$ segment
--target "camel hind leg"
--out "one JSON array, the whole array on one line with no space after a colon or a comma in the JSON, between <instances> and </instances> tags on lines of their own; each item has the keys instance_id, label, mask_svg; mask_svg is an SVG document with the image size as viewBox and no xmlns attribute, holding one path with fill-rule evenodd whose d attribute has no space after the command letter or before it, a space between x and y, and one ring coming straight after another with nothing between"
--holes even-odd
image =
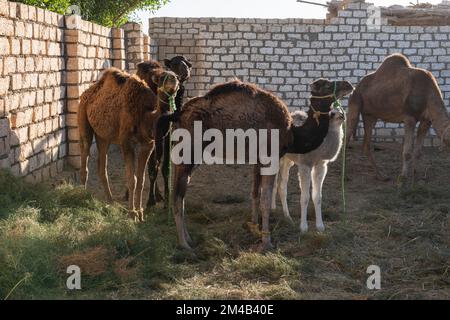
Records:
<instances>
[{"instance_id":1,"label":"camel hind leg","mask_svg":"<svg viewBox=\"0 0 450 320\"><path fill-rule=\"evenodd\" d=\"M385 181L386 177L382 175L376 164L371 146L371 142L373 133L373 129L377 121L377 118L371 116L363 115L364 131L364 135L363 150L364 154L368 157L370 163L375 171L376 177L379 180Z\"/></svg>"},{"instance_id":2,"label":"camel hind leg","mask_svg":"<svg viewBox=\"0 0 450 320\"><path fill-rule=\"evenodd\" d=\"M148 169L150 185L149 195L147 205L147 207L151 207L155 206L158 200L157 197L157 193L159 192L157 184L157 177L159 169L158 161L156 157L156 152L152 152L152 153L148 162Z\"/></svg>"},{"instance_id":3,"label":"camel hind leg","mask_svg":"<svg viewBox=\"0 0 450 320\"><path fill-rule=\"evenodd\" d=\"M103 139L96 136L96 140L98 152L98 172L99 178L102 184L106 194L107 200L112 203L113 199L112 194L109 183L107 169L108 150L110 145L109 141Z\"/></svg>"},{"instance_id":4,"label":"camel hind leg","mask_svg":"<svg viewBox=\"0 0 450 320\"><path fill-rule=\"evenodd\" d=\"M136 173L137 179L136 196L135 201L136 199L135 207L138 211L139 216L138 217L140 222L144 222L144 212L142 204L142 199L145 180L145 171L149 158L151 154L154 149L154 144L153 142L149 144L141 144L139 148L138 161L137 169Z\"/></svg>"},{"instance_id":5,"label":"camel hind leg","mask_svg":"<svg viewBox=\"0 0 450 320\"><path fill-rule=\"evenodd\" d=\"M93 130L88 121L87 116L85 112L83 112L84 108L80 104L80 109L78 117L78 123L80 138L80 150L81 160L80 177L80 181L86 190L87 186L88 175L89 173L88 164L90 153L90 149L92 145L94 135Z\"/></svg>"},{"instance_id":6,"label":"camel hind leg","mask_svg":"<svg viewBox=\"0 0 450 320\"><path fill-rule=\"evenodd\" d=\"M178 165L175 167L174 180L174 191L172 196L173 200L172 207L173 205L173 212L176 225L179 246L187 250L191 250L190 244L188 243L192 242L186 227L185 220L185 196L187 189L188 182L191 174L194 167L193 165Z\"/></svg>"},{"instance_id":7,"label":"camel hind leg","mask_svg":"<svg viewBox=\"0 0 450 320\"><path fill-rule=\"evenodd\" d=\"M354 140L355 140L356 135L356 131L359 120L359 117L361 113L362 107L362 99L359 93L355 91L350 97L349 100L347 119L347 134L346 138L347 144L348 145L352 136L353 136Z\"/></svg>"}]
</instances>

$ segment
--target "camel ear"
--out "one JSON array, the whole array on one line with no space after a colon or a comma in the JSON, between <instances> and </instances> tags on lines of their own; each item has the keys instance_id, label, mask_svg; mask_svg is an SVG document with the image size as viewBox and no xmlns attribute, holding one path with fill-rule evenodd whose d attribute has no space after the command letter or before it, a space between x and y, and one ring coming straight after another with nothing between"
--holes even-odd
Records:
<instances>
[{"instance_id":1,"label":"camel ear","mask_svg":"<svg viewBox=\"0 0 450 320\"><path fill-rule=\"evenodd\" d=\"M167 68L170 68L171 60L165 59L164 58L164 63Z\"/></svg>"},{"instance_id":2,"label":"camel ear","mask_svg":"<svg viewBox=\"0 0 450 320\"><path fill-rule=\"evenodd\" d=\"M186 64L189 68L192 68L192 65L190 61L183 56L182 55L182 59Z\"/></svg>"}]
</instances>

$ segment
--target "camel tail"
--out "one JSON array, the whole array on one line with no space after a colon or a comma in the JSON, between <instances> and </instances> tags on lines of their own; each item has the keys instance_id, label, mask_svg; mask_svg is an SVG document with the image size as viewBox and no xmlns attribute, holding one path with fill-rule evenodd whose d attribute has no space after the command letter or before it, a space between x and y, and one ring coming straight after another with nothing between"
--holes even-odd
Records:
<instances>
[{"instance_id":1,"label":"camel tail","mask_svg":"<svg viewBox=\"0 0 450 320\"><path fill-rule=\"evenodd\" d=\"M347 120L347 142L349 142L352 136L356 138L356 131L363 105L363 102L361 94L357 87L351 96L350 96L349 100Z\"/></svg>"}]
</instances>

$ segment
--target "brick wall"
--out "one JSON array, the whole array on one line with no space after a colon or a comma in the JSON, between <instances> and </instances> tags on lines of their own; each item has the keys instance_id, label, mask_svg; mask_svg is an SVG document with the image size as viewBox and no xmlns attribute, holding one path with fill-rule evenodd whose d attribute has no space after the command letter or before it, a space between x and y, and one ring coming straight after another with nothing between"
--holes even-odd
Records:
<instances>
[{"instance_id":1,"label":"brick wall","mask_svg":"<svg viewBox=\"0 0 450 320\"><path fill-rule=\"evenodd\" d=\"M204 94L213 84L223 82L237 77L243 80L253 82L277 94L292 108L307 107L309 94L308 84L317 78L345 79L355 84L365 75L375 70L387 55L398 52L405 54L415 66L430 70L437 77L446 101L450 100L450 36L450 26L434 27L400 26L388 26L383 18L381 29L370 29L367 24L367 19L373 10L373 5L366 3L350 3L346 9L338 12L338 16L329 20L294 19L244 19L222 18L150 18L149 33L152 39L152 52L161 60L168 56L179 54L185 55L193 61L194 67L193 76L187 86L189 96ZM398 124L386 124L379 122L374 133L377 139L388 141L402 141L403 129ZM426 143L435 145L440 144L433 131Z\"/></svg>"},{"instance_id":2,"label":"brick wall","mask_svg":"<svg viewBox=\"0 0 450 320\"><path fill-rule=\"evenodd\" d=\"M135 56L148 57L150 39L141 32L133 35L133 43L139 43L127 49L127 38L123 29L107 28L82 20L77 16L65 16L22 4L0 0L0 167L10 169L15 175L24 176L31 181L40 181L55 175L62 170L65 162L79 168L79 147L78 143L77 114L79 99L84 90L97 80L102 70L111 66L126 69L130 49Z\"/></svg>"},{"instance_id":3,"label":"brick wall","mask_svg":"<svg viewBox=\"0 0 450 320\"><path fill-rule=\"evenodd\" d=\"M65 101L66 91L63 84L64 80L65 61L64 43L64 16L21 4L0 1L0 163L2 168L10 168L14 174L26 176L37 181L55 174L62 169L67 150L65 116Z\"/></svg>"}]
</instances>

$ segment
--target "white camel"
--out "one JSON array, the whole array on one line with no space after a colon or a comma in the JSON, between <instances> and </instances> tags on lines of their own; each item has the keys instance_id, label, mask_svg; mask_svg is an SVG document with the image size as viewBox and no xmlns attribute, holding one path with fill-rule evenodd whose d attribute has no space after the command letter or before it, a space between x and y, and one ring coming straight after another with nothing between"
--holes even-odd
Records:
<instances>
[{"instance_id":1,"label":"white camel","mask_svg":"<svg viewBox=\"0 0 450 320\"><path fill-rule=\"evenodd\" d=\"M276 207L276 201L277 189L280 196L284 215L289 221L293 222L289 212L287 201L287 188L290 168L295 164L298 166L298 173L299 183L301 190L301 221L300 228L302 233L308 232L307 213L310 196L311 180L312 182L312 198L314 203L316 216L316 227L318 231L322 232L325 228L322 217L322 211L321 207L322 199L322 186L328 170L328 164L335 161L341 149L344 136L342 126L345 120L345 115L336 110L330 111L330 119L329 130L323 142L317 149L305 154L286 154L280 161L280 170L274 185L272 204L274 210ZM294 126L301 126L307 117L306 113L299 111L292 113Z\"/></svg>"}]
</instances>

